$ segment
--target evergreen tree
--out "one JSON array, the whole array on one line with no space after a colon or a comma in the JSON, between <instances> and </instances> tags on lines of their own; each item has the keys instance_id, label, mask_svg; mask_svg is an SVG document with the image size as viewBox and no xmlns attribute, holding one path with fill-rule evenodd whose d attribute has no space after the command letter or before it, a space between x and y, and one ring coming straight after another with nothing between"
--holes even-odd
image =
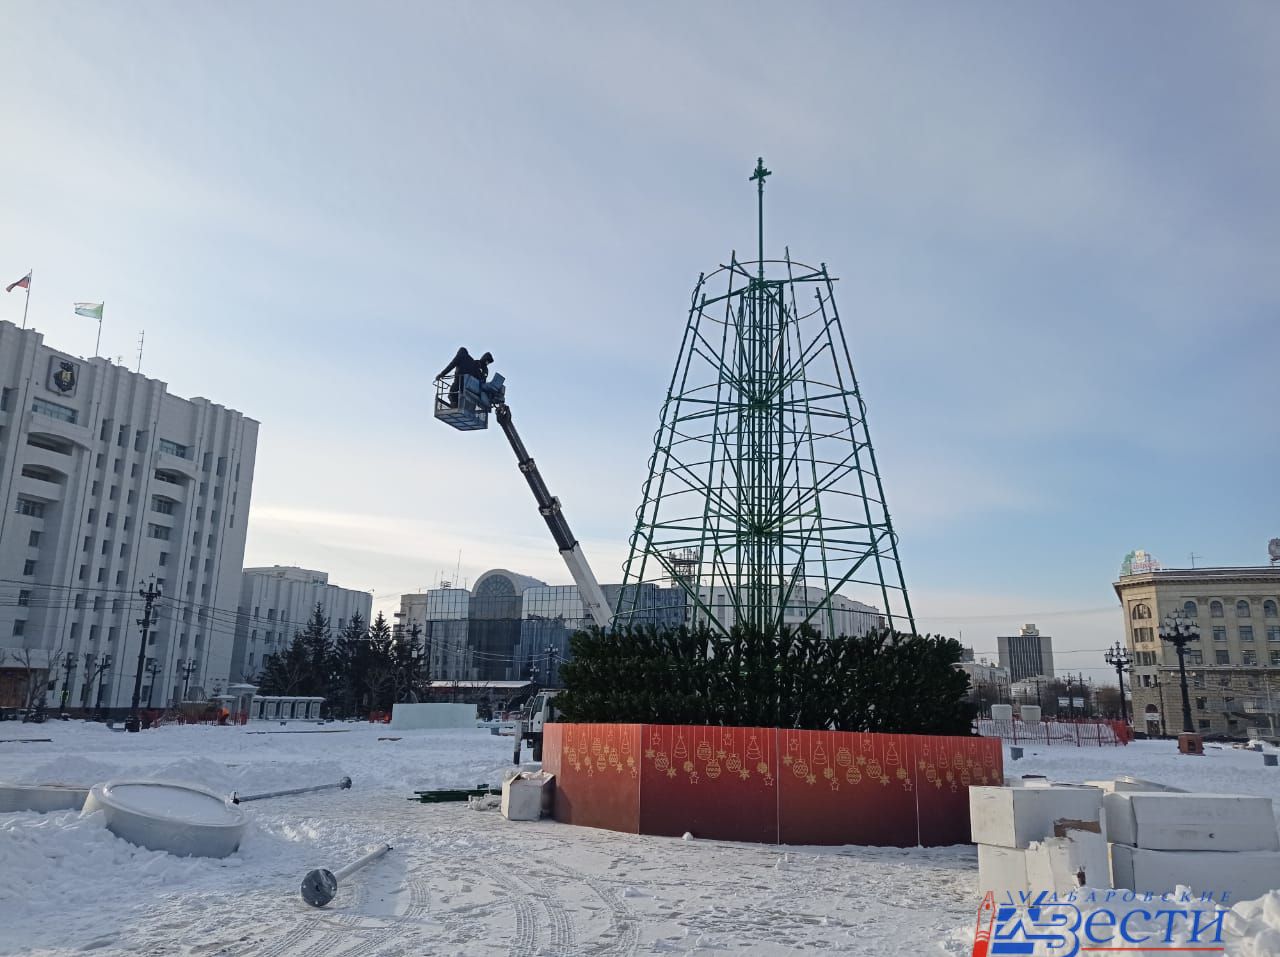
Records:
<instances>
[{"instance_id":1,"label":"evergreen tree","mask_svg":"<svg viewBox=\"0 0 1280 957\"><path fill-rule=\"evenodd\" d=\"M428 671L428 664L425 658L421 627L414 623L408 630L397 628L392 653L395 692L393 700L401 702L417 702L425 693L429 678Z\"/></svg>"},{"instance_id":2,"label":"evergreen tree","mask_svg":"<svg viewBox=\"0 0 1280 957\"><path fill-rule=\"evenodd\" d=\"M368 707L374 711L389 711L392 703L395 683L394 638L392 631L383 614L379 612L369 630L367 637L367 658L363 674L363 687L368 697Z\"/></svg>"},{"instance_id":3,"label":"evergreen tree","mask_svg":"<svg viewBox=\"0 0 1280 957\"><path fill-rule=\"evenodd\" d=\"M297 633L292 641L284 651L268 655L264 660L259 693L263 695L278 695L283 696L304 695L310 669L310 654L301 633Z\"/></svg>"},{"instance_id":4,"label":"evergreen tree","mask_svg":"<svg viewBox=\"0 0 1280 957\"><path fill-rule=\"evenodd\" d=\"M340 633L334 644L332 682L330 690L335 702L337 711L345 717L366 713L365 675L368 664L368 635L365 622L358 612Z\"/></svg>"},{"instance_id":5,"label":"evergreen tree","mask_svg":"<svg viewBox=\"0 0 1280 957\"><path fill-rule=\"evenodd\" d=\"M331 636L329 619L324 615L322 606L317 603L303 630L296 635L295 640L301 641L306 653L306 674L303 683L303 694L328 698L331 692L332 679L335 666L333 642ZM332 710L332 704L326 700L328 710Z\"/></svg>"}]
</instances>

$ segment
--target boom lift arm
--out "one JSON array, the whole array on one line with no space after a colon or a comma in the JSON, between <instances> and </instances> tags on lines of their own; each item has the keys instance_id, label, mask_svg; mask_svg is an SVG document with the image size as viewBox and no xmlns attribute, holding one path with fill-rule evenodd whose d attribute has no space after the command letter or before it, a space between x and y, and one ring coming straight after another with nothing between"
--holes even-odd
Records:
<instances>
[{"instance_id":1,"label":"boom lift arm","mask_svg":"<svg viewBox=\"0 0 1280 957\"><path fill-rule=\"evenodd\" d=\"M517 458L518 465L535 497L538 507L573 578L586 611L597 626L604 628L610 624L613 614L602 590L563 514L559 499L551 494L533 459L529 454L514 425L510 408L505 402L494 402L493 406L497 419Z\"/></svg>"}]
</instances>

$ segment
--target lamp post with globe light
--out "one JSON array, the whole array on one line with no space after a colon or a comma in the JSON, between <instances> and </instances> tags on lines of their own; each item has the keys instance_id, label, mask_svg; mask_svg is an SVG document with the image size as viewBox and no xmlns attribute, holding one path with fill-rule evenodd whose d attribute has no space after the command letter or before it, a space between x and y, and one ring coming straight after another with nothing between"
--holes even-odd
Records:
<instances>
[{"instance_id":1,"label":"lamp post with globe light","mask_svg":"<svg viewBox=\"0 0 1280 957\"><path fill-rule=\"evenodd\" d=\"M1197 623L1181 616L1166 616L1162 623L1159 633L1161 640L1174 645L1178 659L1183 718L1183 733L1194 733L1185 666L1186 645L1192 641L1198 641L1200 637L1200 629Z\"/></svg>"},{"instance_id":2,"label":"lamp post with globe light","mask_svg":"<svg viewBox=\"0 0 1280 957\"><path fill-rule=\"evenodd\" d=\"M1125 695L1124 674L1131 669L1132 659L1127 650L1117 641L1114 646L1106 651L1104 658L1106 662L1115 668L1118 677L1120 693L1120 703L1123 723L1127 725L1129 721Z\"/></svg>"}]
</instances>

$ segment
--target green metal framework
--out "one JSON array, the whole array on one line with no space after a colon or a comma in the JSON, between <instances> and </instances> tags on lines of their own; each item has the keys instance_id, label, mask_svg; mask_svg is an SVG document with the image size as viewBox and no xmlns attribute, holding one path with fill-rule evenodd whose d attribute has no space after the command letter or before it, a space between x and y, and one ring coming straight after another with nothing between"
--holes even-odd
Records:
<instances>
[{"instance_id":1,"label":"green metal framework","mask_svg":"<svg viewBox=\"0 0 1280 957\"><path fill-rule=\"evenodd\" d=\"M760 256L754 262L736 259L699 278L692 299L680 353L664 405L626 563L617 623L643 619L640 582L682 587L694 622L725 630L737 622L763 628L803 622L830 636L848 630L838 595L873 605L894 629L916 631L861 394L826 266L809 267L786 258L765 261L763 249L763 185L769 172L760 161L751 179L758 184Z\"/></svg>"}]
</instances>

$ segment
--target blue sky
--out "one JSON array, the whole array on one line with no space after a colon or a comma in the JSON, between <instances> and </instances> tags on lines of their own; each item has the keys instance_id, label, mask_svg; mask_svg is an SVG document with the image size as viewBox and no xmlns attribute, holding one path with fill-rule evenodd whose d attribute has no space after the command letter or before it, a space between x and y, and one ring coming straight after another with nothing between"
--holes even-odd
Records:
<instances>
[{"instance_id":1,"label":"blue sky","mask_svg":"<svg viewBox=\"0 0 1280 957\"><path fill-rule=\"evenodd\" d=\"M994 653L994 636L1032 620L1057 639L1060 664L1106 673L1097 650L1122 636L1111 585L1124 552L1144 546L1170 565L1259 563L1280 527L1276 409L1280 330L1280 11L1272 4L753 4L57 3L9 2L0 63L0 271L5 284L35 267L30 321L58 348L90 354L95 326L71 315L72 300L106 300L103 352L133 360L139 330L147 330L143 369L182 395L206 395L262 421L247 563L296 563L329 570L337 583L375 591L381 607L455 569L471 579L494 564L569 581L499 434L458 435L430 420L429 380L461 343L496 353L520 426L604 581L617 579L693 281L755 235L749 172L758 154L770 165L766 245L832 268L920 623ZM0 296L0 318L21 319L21 297Z\"/></svg>"}]
</instances>

